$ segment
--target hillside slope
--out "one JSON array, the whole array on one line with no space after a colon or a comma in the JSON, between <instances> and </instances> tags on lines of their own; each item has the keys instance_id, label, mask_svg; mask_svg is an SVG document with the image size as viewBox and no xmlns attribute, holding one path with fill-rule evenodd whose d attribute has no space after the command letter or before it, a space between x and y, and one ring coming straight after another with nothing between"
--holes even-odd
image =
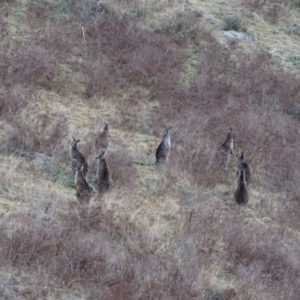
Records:
<instances>
[{"instance_id":1,"label":"hillside slope","mask_svg":"<svg viewBox=\"0 0 300 300\"><path fill-rule=\"evenodd\" d=\"M298 1L287 2L239 0L221 1L116 1L13 0L4 2L0 9L0 167L2 171L0 199L1 271L0 295L2 299L192 299L299 299L300 270L299 261L300 229L299 221L300 198L298 166L300 162L299 146L299 84L300 10ZM80 206L75 197L74 180L70 164L69 149L72 135L81 140L78 147L89 161L88 182L93 184L96 168L95 134L103 129L104 121L110 122L110 142L106 155L115 186L102 196L95 195L87 206ZM248 206L238 206L233 196L236 183L236 155L239 150L245 151L246 159L254 171ZM150 163L155 161L155 151L161 139L163 126L172 126L170 163L166 169L150 165L137 165L135 161ZM220 167L216 151L226 139L230 127L235 133L234 150L227 167Z\"/></svg>"}]
</instances>

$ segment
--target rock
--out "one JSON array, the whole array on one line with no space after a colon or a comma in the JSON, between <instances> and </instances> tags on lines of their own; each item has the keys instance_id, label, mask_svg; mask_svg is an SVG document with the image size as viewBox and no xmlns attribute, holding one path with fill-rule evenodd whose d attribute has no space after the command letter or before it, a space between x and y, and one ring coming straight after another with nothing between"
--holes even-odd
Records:
<instances>
[{"instance_id":1,"label":"rock","mask_svg":"<svg viewBox=\"0 0 300 300\"><path fill-rule=\"evenodd\" d=\"M227 31L222 31L223 35L227 37L232 39L236 39L245 41L250 42L252 41L252 38L244 33L238 32L233 30L229 30Z\"/></svg>"}]
</instances>

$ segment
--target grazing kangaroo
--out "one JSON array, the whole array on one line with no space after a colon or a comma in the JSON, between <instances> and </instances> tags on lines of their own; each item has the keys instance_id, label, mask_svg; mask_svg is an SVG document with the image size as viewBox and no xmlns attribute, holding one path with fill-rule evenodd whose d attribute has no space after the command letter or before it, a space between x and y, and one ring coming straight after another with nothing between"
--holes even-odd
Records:
<instances>
[{"instance_id":1,"label":"grazing kangaroo","mask_svg":"<svg viewBox=\"0 0 300 300\"><path fill-rule=\"evenodd\" d=\"M233 131L231 127L228 133L226 141L219 147L218 152L218 156L221 158L222 162L222 163L226 164L226 168L229 158L230 155L233 154L233 140L235 137L236 136Z\"/></svg>"},{"instance_id":2,"label":"grazing kangaroo","mask_svg":"<svg viewBox=\"0 0 300 300\"><path fill-rule=\"evenodd\" d=\"M237 155L236 156L238 159L237 163L237 167L236 176L238 177L240 171L243 170L245 171L245 180L247 184L248 187L248 189L251 183L252 177L252 170L248 163L244 161L244 152L239 151Z\"/></svg>"},{"instance_id":3,"label":"grazing kangaroo","mask_svg":"<svg viewBox=\"0 0 300 300\"><path fill-rule=\"evenodd\" d=\"M82 153L78 150L77 145L80 141L79 138L77 141L73 136L70 148L70 153L71 159L72 169L75 175L76 169L77 171L77 166L81 168L82 166L83 170L83 174L85 178L86 177L88 170L88 164L86 159Z\"/></svg>"},{"instance_id":4,"label":"grazing kangaroo","mask_svg":"<svg viewBox=\"0 0 300 300\"><path fill-rule=\"evenodd\" d=\"M80 166L78 165L75 175L75 183L76 193L76 197L80 204L88 204L92 195L93 191L92 187L88 184L82 171Z\"/></svg>"},{"instance_id":5,"label":"grazing kangaroo","mask_svg":"<svg viewBox=\"0 0 300 300\"><path fill-rule=\"evenodd\" d=\"M104 156L105 152L103 151L101 151L97 157L96 155L96 159L99 159L97 166L97 171L95 180L96 188L99 194L109 189L113 184L111 177L110 170Z\"/></svg>"},{"instance_id":6,"label":"grazing kangaroo","mask_svg":"<svg viewBox=\"0 0 300 300\"><path fill-rule=\"evenodd\" d=\"M95 139L95 148L97 152L98 153L100 153L102 151L106 151L108 147L109 141L109 129L108 125L111 123L104 122L104 127L102 132L98 133Z\"/></svg>"},{"instance_id":7,"label":"grazing kangaroo","mask_svg":"<svg viewBox=\"0 0 300 300\"><path fill-rule=\"evenodd\" d=\"M234 197L236 202L243 205L248 203L249 199L249 194L247 184L245 178L245 169L244 171L243 169L239 171L239 175L237 181L237 186L234 193Z\"/></svg>"}]
</instances>

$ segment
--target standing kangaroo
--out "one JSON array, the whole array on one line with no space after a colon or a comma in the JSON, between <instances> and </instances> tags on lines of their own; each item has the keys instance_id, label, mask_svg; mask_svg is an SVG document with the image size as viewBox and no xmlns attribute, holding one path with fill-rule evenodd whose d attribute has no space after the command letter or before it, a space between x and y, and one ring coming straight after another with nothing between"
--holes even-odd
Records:
<instances>
[{"instance_id":1,"label":"standing kangaroo","mask_svg":"<svg viewBox=\"0 0 300 300\"><path fill-rule=\"evenodd\" d=\"M223 151L229 154L233 154L233 140L235 137L236 136L233 131L231 127L228 133L226 141L219 147L218 151Z\"/></svg>"},{"instance_id":2,"label":"standing kangaroo","mask_svg":"<svg viewBox=\"0 0 300 300\"><path fill-rule=\"evenodd\" d=\"M156 151L156 161L153 163L144 163L135 161L134 163L138 164L143 165L168 164L170 154L171 144L169 132L172 128L173 127L164 127L164 133L161 141Z\"/></svg>"},{"instance_id":3,"label":"standing kangaroo","mask_svg":"<svg viewBox=\"0 0 300 300\"><path fill-rule=\"evenodd\" d=\"M252 178L252 170L248 163L244 161L244 152L239 151L237 155L236 156L238 160L237 163L237 167L236 176L238 177L240 171L243 170L245 171L245 180L247 184L248 188L249 188Z\"/></svg>"},{"instance_id":4,"label":"standing kangaroo","mask_svg":"<svg viewBox=\"0 0 300 300\"><path fill-rule=\"evenodd\" d=\"M249 200L249 193L247 185L245 178L245 170L243 169L239 171L239 175L237 181L237 186L235 190L234 195L235 201L239 204L247 204Z\"/></svg>"},{"instance_id":5,"label":"standing kangaroo","mask_svg":"<svg viewBox=\"0 0 300 300\"><path fill-rule=\"evenodd\" d=\"M107 190L112 186L112 181L109 167L104 156L105 152L103 151L101 151L97 157L96 155L96 159L99 159L97 166L97 170L95 182L96 186L96 188L99 194L106 191Z\"/></svg>"},{"instance_id":6,"label":"standing kangaroo","mask_svg":"<svg viewBox=\"0 0 300 300\"><path fill-rule=\"evenodd\" d=\"M104 122L104 126L103 131L102 131L96 135L95 142L95 148L97 152L98 153L100 153L102 151L106 151L108 147L109 141L109 129L108 125L111 123Z\"/></svg>"},{"instance_id":7,"label":"standing kangaroo","mask_svg":"<svg viewBox=\"0 0 300 300\"><path fill-rule=\"evenodd\" d=\"M161 142L158 147L156 151L156 160L155 164L167 164L169 160L171 145L170 137L169 132L172 128L173 127L164 127L164 133Z\"/></svg>"},{"instance_id":8,"label":"standing kangaroo","mask_svg":"<svg viewBox=\"0 0 300 300\"><path fill-rule=\"evenodd\" d=\"M218 152L218 156L221 158L222 162L223 163L227 165L229 158L230 155L233 154L233 140L235 137L236 136L233 131L231 127L228 133L226 141L219 147Z\"/></svg>"},{"instance_id":9,"label":"standing kangaroo","mask_svg":"<svg viewBox=\"0 0 300 300\"><path fill-rule=\"evenodd\" d=\"M70 148L70 152L72 167L74 173L76 172L77 166L80 168L82 167L83 168L82 172L83 172L84 177L86 177L88 170L88 164L86 159L82 153L78 150L77 145L80 141L79 138L77 141L73 136Z\"/></svg>"},{"instance_id":10,"label":"standing kangaroo","mask_svg":"<svg viewBox=\"0 0 300 300\"><path fill-rule=\"evenodd\" d=\"M78 165L75 175L75 183L76 193L76 197L80 204L88 204L92 195L93 191L92 187L88 184L82 171L80 166Z\"/></svg>"}]
</instances>

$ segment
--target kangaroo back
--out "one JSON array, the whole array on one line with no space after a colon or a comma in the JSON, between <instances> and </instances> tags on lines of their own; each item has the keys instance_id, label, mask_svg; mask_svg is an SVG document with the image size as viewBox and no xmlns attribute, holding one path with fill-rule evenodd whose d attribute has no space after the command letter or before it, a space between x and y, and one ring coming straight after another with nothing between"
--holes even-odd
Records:
<instances>
[{"instance_id":1,"label":"kangaroo back","mask_svg":"<svg viewBox=\"0 0 300 300\"><path fill-rule=\"evenodd\" d=\"M169 132L170 131L172 127L164 127L164 133L161 142L156 151L156 164L164 164L168 163L169 159L171 144Z\"/></svg>"},{"instance_id":2,"label":"kangaroo back","mask_svg":"<svg viewBox=\"0 0 300 300\"><path fill-rule=\"evenodd\" d=\"M103 151L95 158L98 159L97 168L96 178L95 181L96 187L99 193L101 193L109 189L112 185L112 181L109 167L104 156L105 152Z\"/></svg>"},{"instance_id":3,"label":"kangaroo back","mask_svg":"<svg viewBox=\"0 0 300 300\"><path fill-rule=\"evenodd\" d=\"M103 130L100 133L96 134L95 141L95 148L98 153L102 151L106 151L108 147L109 143L109 123L104 122L104 126Z\"/></svg>"},{"instance_id":4,"label":"kangaroo back","mask_svg":"<svg viewBox=\"0 0 300 300\"><path fill-rule=\"evenodd\" d=\"M88 164L86 159L82 153L78 150L77 145L80 141L79 139L77 140L73 137L72 136L72 141L70 147L70 153L72 169L74 174L76 173L77 167L74 167L75 163L77 163L78 167L82 167L82 171L85 178L86 177L88 170Z\"/></svg>"},{"instance_id":5,"label":"kangaroo back","mask_svg":"<svg viewBox=\"0 0 300 300\"><path fill-rule=\"evenodd\" d=\"M75 175L75 180L76 196L80 204L88 204L92 195L93 190L89 184L87 182L82 171L81 172L81 168L78 167L76 172Z\"/></svg>"},{"instance_id":6,"label":"kangaroo back","mask_svg":"<svg viewBox=\"0 0 300 300\"><path fill-rule=\"evenodd\" d=\"M248 163L244 161L244 152L239 151L237 155L236 156L238 160L237 162L237 166L236 177L238 177L240 171L243 170L245 171L245 180L248 187L249 189L252 179L252 174L253 176L252 170Z\"/></svg>"},{"instance_id":7,"label":"kangaroo back","mask_svg":"<svg viewBox=\"0 0 300 300\"><path fill-rule=\"evenodd\" d=\"M248 203L249 199L249 194L247 184L245 180L245 171L240 169L239 174L237 181L237 185L236 189L234 193L234 197L236 202L243 205Z\"/></svg>"}]
</instances>

